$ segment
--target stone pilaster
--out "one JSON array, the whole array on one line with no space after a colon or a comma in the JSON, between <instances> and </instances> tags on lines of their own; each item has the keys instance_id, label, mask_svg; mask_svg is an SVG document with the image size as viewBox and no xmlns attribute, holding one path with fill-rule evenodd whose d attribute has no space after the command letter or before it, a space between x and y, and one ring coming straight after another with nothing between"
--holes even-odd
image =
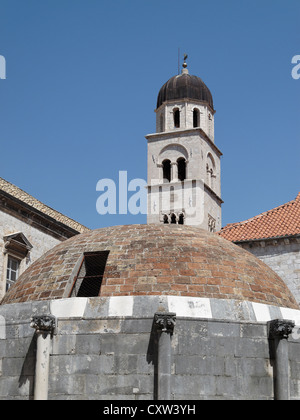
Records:
<instances>
[{"instance_id":1,"label":"stone pilaster","mask_svg":"<svg viewBox=\"0 0 300 420\"><path fill-rule=\"evenodd\" d=\"M30 326L36 330L37 338L36 364L35 375L35 379L34 400L48 400L49 371L50 357L52 342L51 338L52 338L54 330L56 326L56 318L51 315L41 315L39 316L34 316L31 318L31 322Z\"/></svg>"},{"instance_id":2,"label":"stone pilaster","mask_svg":"<svg viewBox=\"0 0 300 420\"><path fill-rule=\"evenodd\" d=\"M274 359L274 400L290 400L290 380L289 365L288 342L288 338L292 331L295 325L294 321L286 320L276 319L268 322L269 332L269 340L270 338L273 345Z\"/></svg>"},{"instance_id":3,"label":"stone pilaster","mask_svg":"<svg viewBox=\"0 0 300 420\"><path fill-rule=\"evenodd\" d=\"M173 333L176 321L176 313L156 313L154 318L157 329L159 333L158 344L158 391L157 395L159 400L171 400L171 336Z\"/></svg>"},{"instance_id":4,"label":"stone pilaster","mask_svg":"<svg viewBox=\"0 0 300 420\"><path fill-rule=\"evenodd\" d=\"M176 323L176 314L174 313L155 313L155 324L157 328L163 332L166 332L172 334Z\"/></svg>"}]
</instances>

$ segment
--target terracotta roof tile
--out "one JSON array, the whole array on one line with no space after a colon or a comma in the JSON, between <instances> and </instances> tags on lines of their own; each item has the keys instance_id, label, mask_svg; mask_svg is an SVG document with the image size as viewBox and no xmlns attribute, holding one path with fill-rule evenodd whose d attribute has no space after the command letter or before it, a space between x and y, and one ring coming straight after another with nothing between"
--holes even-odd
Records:
<instances>
[{"instance_id":1,"label":"terracotta roof tile","mask_svg":"<svg viewBox=\"0 0 300 420\"><path fill-rule=\"evenodd\" d=\"M296 198L296 199L282 205L266 212L260 214L252 218L242 222L228 224L217 233L224 238L233 242L240 242L244 241L283 237L299 235L300 233L300 192Z\"/></svg>"}]
</instances>

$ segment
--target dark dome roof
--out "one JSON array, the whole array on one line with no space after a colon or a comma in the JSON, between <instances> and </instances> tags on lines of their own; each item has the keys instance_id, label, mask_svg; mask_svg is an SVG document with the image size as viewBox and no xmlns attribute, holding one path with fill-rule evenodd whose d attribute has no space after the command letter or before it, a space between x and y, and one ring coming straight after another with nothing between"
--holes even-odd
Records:
<instances>
[{"instance_id":1,"label":"dark dome roof","mask_svg":"<svg viewBox=\"0 0 300 420\"><path fill-rule=\"evenodd\" d=\"M162 87L159 92L157 100L157 109L165 102L170 100L189 99L207 102L209 106L213 109L213 100L212 95L210 91L201 78L191 75L187 73L184 73L173 77L166 82Z\"/></svg>"},{"instance_id":2,"label":"dark dome roof","mask_svg":"<svg viewBox=\"0 0 300 420\"><path fill-rule=\"evenodd\" d=\"M68 298L74 279L74 271L78 271L78 262L82 259L83 253L109 252L100 291L100 297L106 297L124 295L165 295L188 296L256 302L285 307L298 308L295 300L283 280L261 261L248 252L215 234L210 233L196 227L169 225L132 225L103 228L78 235L59 244L30 266L9 290L3 299L2 304Z\"/></svg>"}]
</instances>

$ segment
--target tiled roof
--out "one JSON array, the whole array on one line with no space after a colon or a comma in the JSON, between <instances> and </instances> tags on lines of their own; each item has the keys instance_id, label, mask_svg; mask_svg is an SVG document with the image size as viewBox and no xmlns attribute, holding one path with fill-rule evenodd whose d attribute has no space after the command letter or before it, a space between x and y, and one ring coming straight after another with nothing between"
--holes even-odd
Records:
<instances>
[{"instance_id":1,"label":"tiled roof","mask_svg":"<svg viewBox=\"0 0 300 420\"><path fill-rule=\"evenodd\" d=\"M74 220L69 218L61 213L49 207L33 197L24 191L0 177L0 192L2 191L16 199L28 205L34 209L39 211L45 215L75 230L80 233L88 232L90 229L82 225Z\"/></svg>"},{"instance_id":2,"label":"tiled roof","mask_svg":"<svg viewBox=\"0 0 300 420\"><path fill-rule=\"evenodd\" d=\"M242 222L230 224L227 225L217 233L224 238L233 242L240 242L252 240L275 238L293 236L300 234L300 192L296 198L296 199L289 202L266 212L260 214L252 218Z\"/></svg>"}]
</instances>

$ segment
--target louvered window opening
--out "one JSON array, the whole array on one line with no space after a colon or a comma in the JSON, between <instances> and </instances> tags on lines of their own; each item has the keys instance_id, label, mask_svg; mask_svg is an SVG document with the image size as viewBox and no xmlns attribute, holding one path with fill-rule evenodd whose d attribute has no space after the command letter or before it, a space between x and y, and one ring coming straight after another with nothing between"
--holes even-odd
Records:
<instances>
[{"instance_id":1,"label":"louvered window opening","mask_svg":"<svg viewBox=\"0 0 300 420\"><path fill-rule=\"evenodd\" d=\"M95 297L99 296L103 277L109 252L110 251L99 251L101 252L85 253L78 273L75 279L73 288L70 297Z\"/></svg>"}]
</instances>

